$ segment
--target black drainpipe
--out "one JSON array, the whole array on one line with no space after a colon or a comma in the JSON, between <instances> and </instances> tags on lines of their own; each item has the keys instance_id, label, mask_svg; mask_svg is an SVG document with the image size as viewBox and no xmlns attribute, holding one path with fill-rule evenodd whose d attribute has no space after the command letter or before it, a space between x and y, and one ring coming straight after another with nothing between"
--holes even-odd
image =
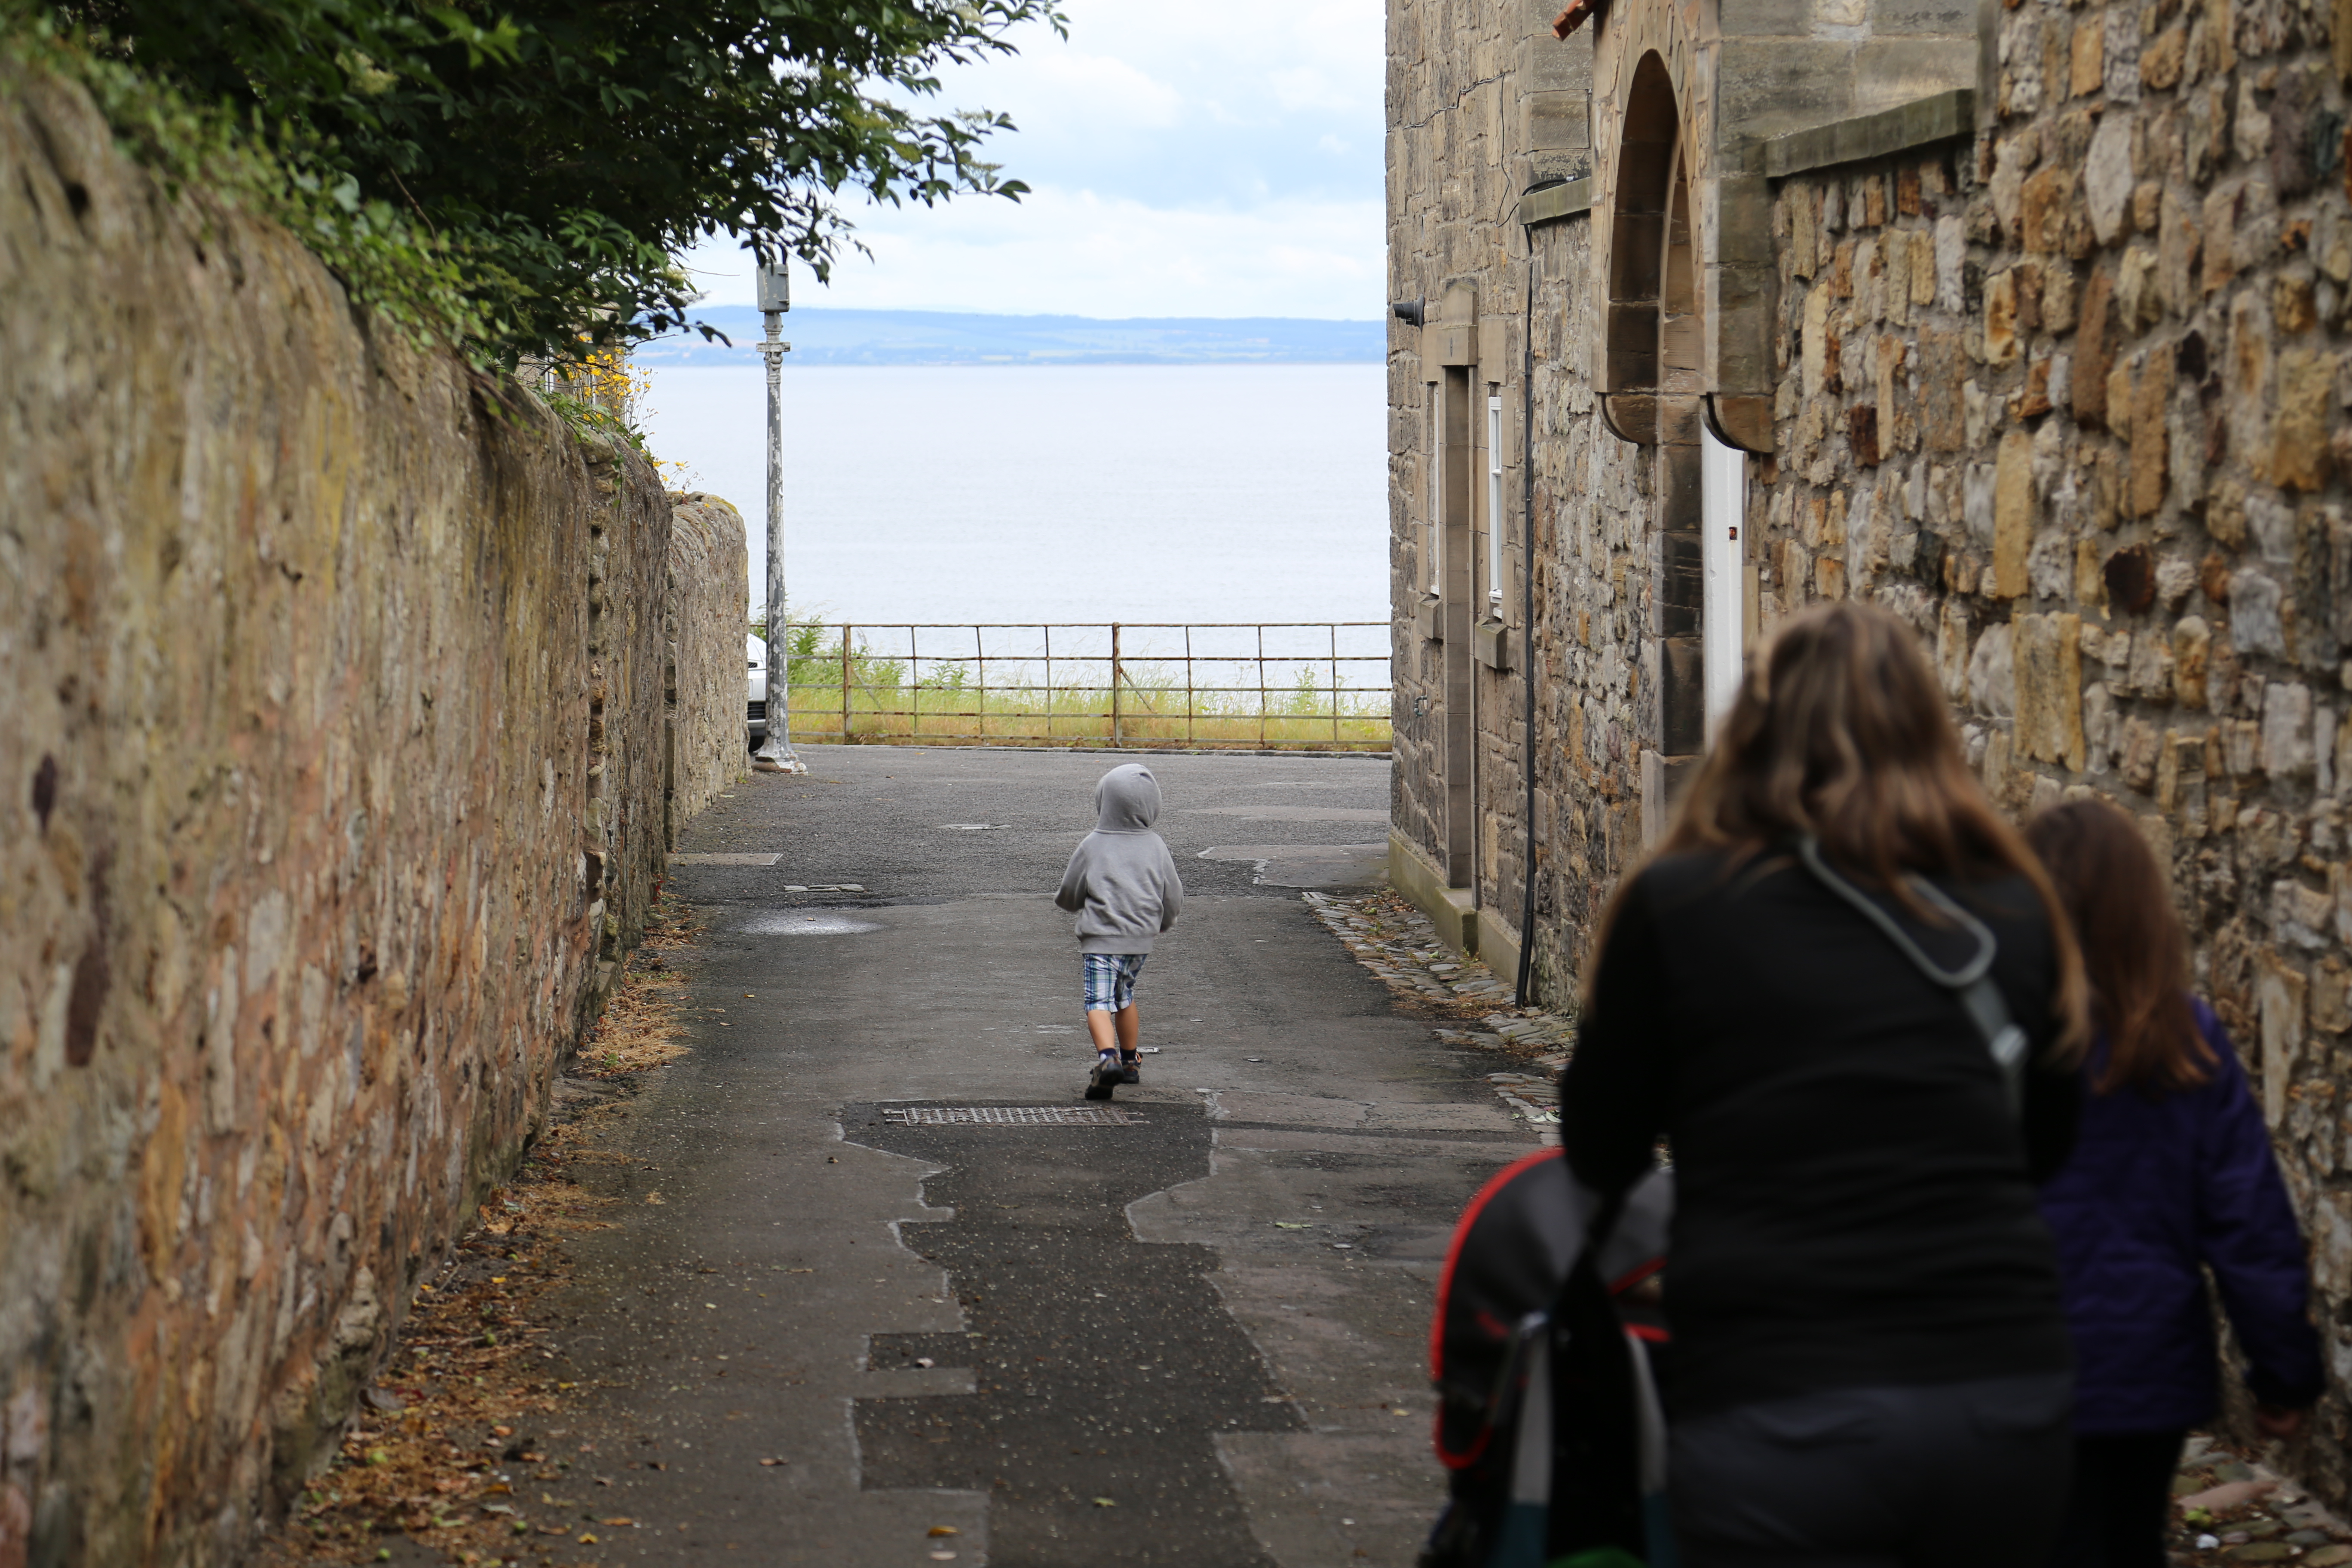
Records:
<instances>
[{"instance_id":1,"label":"black drainpipe","mask_svg":"<svg viewBox=\"0 0 2352 1568\"><path fill-rule=\"evenodd\" d=\"M1523 584L1522 645L1519 660L1525 694L1524 757L1526 793L1524 806L1523 902L1515 1006L1528 1005L1535 910L1536 699L1533 633L1535 539L1532 495L1533 426L1537 412L1532 379L1532 294L1537 271L1532 229L1525 229L1529 244L1527 286L1523 296L1522 459Z\"/></svg>"}]
</instances>

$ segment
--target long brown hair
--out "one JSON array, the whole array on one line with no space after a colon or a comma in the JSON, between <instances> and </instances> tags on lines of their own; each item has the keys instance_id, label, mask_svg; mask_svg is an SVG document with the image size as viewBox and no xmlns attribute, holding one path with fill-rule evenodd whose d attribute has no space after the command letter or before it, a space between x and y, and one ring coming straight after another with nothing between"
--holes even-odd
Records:
<instances>
[{"instance_id":1,"label":"long brown hair","mask_svg":"<svg viewBox=\"0 0 2352 1568\"><path fill-rule=\"evenodd\" d=\"M2050 808L2035 816L2024 831L2027 841L2044 864L2079 940L2095 1016L2109 1040L2110 1057L2095 1087L2103 1093L2126 1085L2158 1091L2187 1089L2208 1081L2215 1060L2196 1023L2189 1000L2190 947L2166 875L2139 830L2124 812L2103 801L2076 801Z\"/></svg>"},{"instance_id":2,"label":"long brown hair","mask_svg":"<svg viewBox=\"0 0 2352 1568\"><path fill-rule=\"evenodd\" d=\"M1751 857L1794 833L1812 833L1829 862L1877 882L1931 919L1906 886L1906 873L1929 873L1972 880L2013 874L2030 882L2047 910L2060 975L2053 1010L2061 1023L2060 1047L2072 1050L2085 1034L2084 979L2070 924L2044 871L2018 832L1994 809L1969 769L1930 668L1909 630L1889 613L1866 604L1835 602L1809 608L1786 621L1762 658L1756 661L1658 852L1728 849L1737 858ZM1613 923L1614 900L1602 929Z\"/></svg>"}]
</instances>

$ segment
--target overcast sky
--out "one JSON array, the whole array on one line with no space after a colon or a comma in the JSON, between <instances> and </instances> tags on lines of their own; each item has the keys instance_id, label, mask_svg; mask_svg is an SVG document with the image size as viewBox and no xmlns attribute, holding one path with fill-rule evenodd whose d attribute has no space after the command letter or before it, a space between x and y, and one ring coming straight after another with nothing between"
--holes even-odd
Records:
<instances>
[{"instance_id":1,"label":"overcast sky","mask_svg":"<svg viewBox=\"0 0 2352 1568\"><path fill-rule=\"evenodd\" d=\"M1067 0L1068 40L1039 26L1020 37L1020 55L950 75L941 102L1009 112L1020 130L992 139L988 154L1034 190L1020 202L966 196L936 208L862 208L851 213L874 257L845 256L824 289L795 263L794 302L843 307L1101 316L1286 316L1370 319L1382 314L1381 0ZM751 304L748 258L723 240L688 258L710 304Z\"/></svg>"}]
</instances>

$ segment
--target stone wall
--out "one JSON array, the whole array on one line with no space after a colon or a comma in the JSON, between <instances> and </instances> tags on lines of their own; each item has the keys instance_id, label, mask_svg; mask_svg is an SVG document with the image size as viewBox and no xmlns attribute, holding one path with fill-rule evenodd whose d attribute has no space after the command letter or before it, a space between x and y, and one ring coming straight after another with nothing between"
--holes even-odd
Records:
<instances>
[{"instance_id":1,"label":"stone wall","mask_svg":"<svg viewBox=\"0 0 2352 1568\"><path fill-rule=\"evenodd\" d=\"M1642 644L1650 612L1651 492L1655 480L1655 450L1621 441L1605 427L1589 375L1590 344L1601 331L1601 297L1591 286L1591 225L1580 218L1533 230L1538 281L1534 336L1536 403L1534 516L1538 551L1533 660L1538 675L1535 990L1549 1005L1572 1006L1591 935L1610 889L1643 850L1639 754L1644 742ZM1516 777L1522 759L1505 754L1497 768Z\"/></svg>"},{"instance_id":2,"label":"stone wall","mask_svg":"<svg viewBox=\"0 0 2352 1568\"><path fill-rule=\"evenodd\" d=\"M1987 786L2016 816L2087 792L2124 805L2168 859L2197 944L2197 972L2252 1068L2313 1248L2322 1323L2339 1390L2352 1373L2352 855L2343 815L2352 779L2352 188L2346 161L2352 12L2274 0L2020 0L1991 9L1975 124L1769 181L1771 454L1749 460L1744 541L1759 632L1810 601L1864 596L1895 610L1927 640ZM1643 842L1640 754L1650 740L1640 639L1651 616L1657 450L1622 443L1594 420L1591 345L1601 338L1592 219L1573 211L1533 231L1538 848L1539 995L1565 1003L1580 979L1597 910ZM1391 0L1391 40L1426 58L1458 58L1458 86L1391 94L1391 271L1397 298L1467 283L1509 312L1527 273L1508 140L1468 135L1481 95L1512 90L1506 36L1525 23L1517 5ZM1391 392L1399 597L1398 837L1427 855L1440 846L1432 808L1449 783L1427 718L1404 716L1443 696L1413 626L1423 432L1420 338L1400 331ZM1482 720L1476 789L1496 903L1511 909L1520 740ZM2337 1392L2293 1460L2337 1507L2352 1499L2352 1428ZM1616 0L1603 27L1668 26L1665 0ZM1745 169L1767 166L1757 148L1716 147ZM1871 142L1825 127L1815 144Z\"/></svg>"},{"instance_id":3,"label":"stone wall","mask_svg":"<svg viewBox=\"0 0 2352 1568\"><path fill-rule=\"evenodd\" d=\"M748 771L746 606L749 582L745 524L735 506L713 495L673 494L669 563L668 655L673 721L667 743L670 759L668 808L672 847L676 829Z\"/></svg>"},{"instance_id":4,"label":"stone wall","mask_svg":"<svg viewBox=\"0 0 2352 1568\"><path fill-rule=\"evenodd\" d=\"M2352 927L2342 804L2352 779L2352 727L2338 722L2352 679L2352 532L2343 458L2352 456L2342 337L2352 246L2343 161L2346 107L2323 14L2270 2L2074 6L2025 0L2000 18L2000 73L1985 132L1949 149L1791 179L1779 191L1773 226L1781 259L1780 458L1753 494L1768 620L1814 597L1868 596L1904 614L1931 644L1988 787L2018 815L2087 791L2123 804L2166 854L2197 944L2198 976L2253 1070L2313 1249L2336 1377L2352 1373L2352 1128L2341 1101L2352 1061L2345 944ZM2340 1504L2352 1488L2341 1394L2330 1397L2301 1458L2311 1479Z\"/></svg>"},{"instance_id":5,"label":"stone wall","mask_svg":"<svg viewBox=\"0 0 2352 1568\"><path fill-rule=\"evenodd\" d=\"M193 191L173 195L123 160L79 89L17 74L0 79L0 1563L223 1563L332 1440L425 1265L538 1126L555 1065L594 1011L661 876L665 623L671 510L647 464L627 447L577 440L527 394L368 328L329 273L289 237ZM729 581L730 634L741 623L740 568ZM740 686L709 723L740 722Z\"/></svg>"}]
</instances>

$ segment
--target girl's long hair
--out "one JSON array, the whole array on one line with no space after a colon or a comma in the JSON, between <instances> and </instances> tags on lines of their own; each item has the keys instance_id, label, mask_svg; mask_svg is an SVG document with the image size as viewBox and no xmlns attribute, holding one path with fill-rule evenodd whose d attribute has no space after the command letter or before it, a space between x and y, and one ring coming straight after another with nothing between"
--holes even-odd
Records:
<instances>
[{"instance_id":1,"label":"girl's long hair","mask_svg":"<svg viewBox=\"0 0 2352 1568\"><path fill-rule=\"evenodd\" d=\"M2189 1000L2190 947L2166 876L2137 827L2124 812L2102 801L2077 801L2044 810L2027 826L2025 838L2043 862L2079 940L2095 1019L2106 1035L2110 1055L2094 1087L2103 1094L2126 1085L2158 1093L2194 1087L2209 1080L2215 1058L2198 1027Z\"/></svg>"},{"instance_id":2,"label":"girl's long hair","mask_svg":"<svg viewBox=\"0 0 2352 1568\"><path fill-rule=\"evenodd\" d=\"M1939 875L1969 882L2014 874L2033 887L2048 914L2060 976L2053 1011L2061 1023L2060 1047L2071 1052L2084 1037L2084 979L2071 926L2044 871L2016 829L1999 815L1971 773L1931 669L1911 633L1892 614L1865 604L1833 601L1790 617L1751 670L1657 853L1727 850L1735 866L1798 833L1813 834L1830 863L1888 889L1925 919L1937 918L1906 889L1906 873ZM1614 922L1613 899L1599 941Z\"/></svg>"}]
</instances>

